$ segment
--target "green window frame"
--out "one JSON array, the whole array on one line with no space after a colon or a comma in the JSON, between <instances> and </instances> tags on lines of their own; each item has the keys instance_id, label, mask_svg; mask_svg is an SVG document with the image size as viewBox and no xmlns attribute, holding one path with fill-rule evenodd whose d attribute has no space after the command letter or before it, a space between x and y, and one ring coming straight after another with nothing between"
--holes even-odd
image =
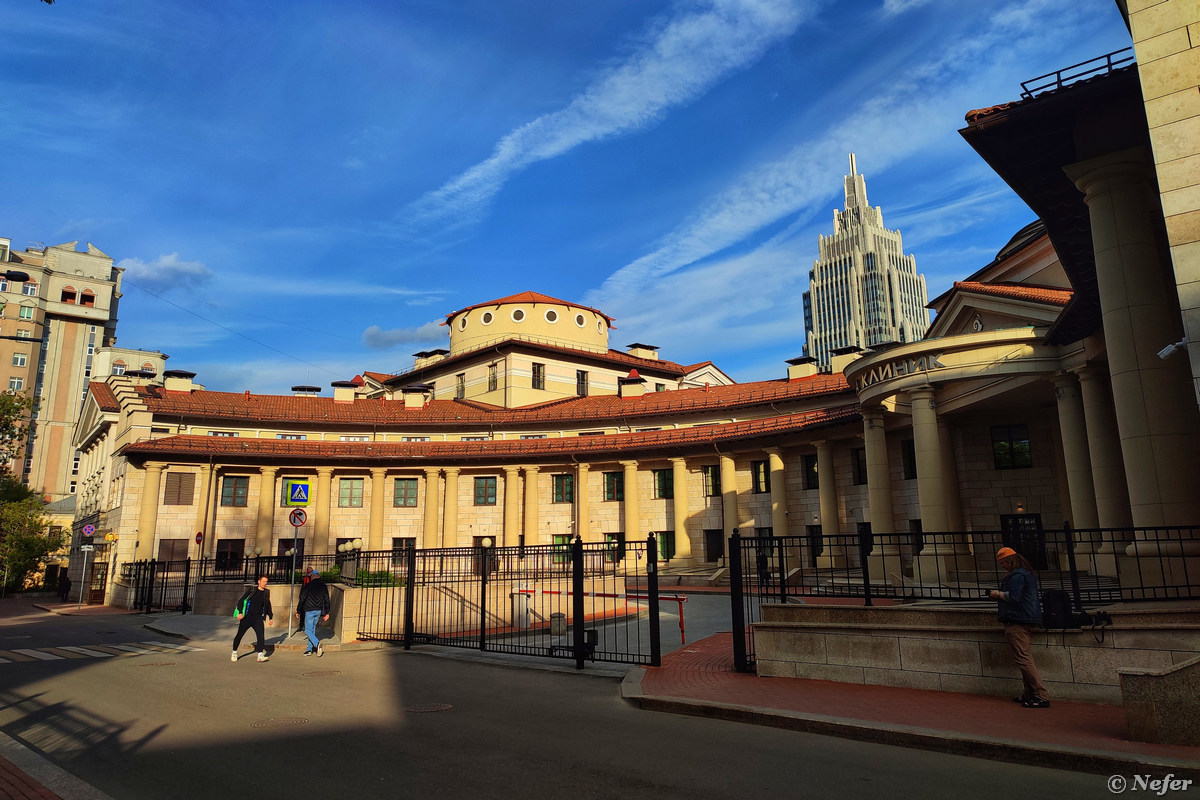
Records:
<instances>
[{"instance_id":1,"label":"green window frame","mask_svg":"<svg viewBox=\"0 0 1200 800\"><path fill-rule=\"evenodd\" d=\"M804 477L804 486L805 490L816 490L820 487L818 463L818 458L816 454L806 454L801 457Z\"/></svg>"},{"instance_id":2,"label":"green window frame","mask_svg":"<svg viewBox=\"0 0 1200 800\"><path fill-rule=\"evenodd\" d=\"M653 470L654 484L654 499L673 499L674 494L673 479L673 473L672 469L658 469Z\"/></svg>"},{"instance_id":3,"label":"green window frame","mask_svg":"<svg viewBox=\"0 0 1200 800\"><path fill-rule=\"evenodd\" d=\"M701 469L703 477L705 496L710 497L722 496L719 465L702 465Z\"/></svg>"},{"instance_id":4,"label":"green window frame","mask_svg":"<svg viewBox=\"0 0 1200 800\"><path fill-rule=\"evenodd\" d=\"M533 389L544 390L546 374L544 363L532 363L532 373L531 384Z\"/></svg>"},{"instance_id":5,"label":"green window frame","mask_svg":"<svg viewBox=\"0 0 1200 800\"><path fill-rule=\"evenodd\" d=\"M605 501L623 501L624 497L624 474L621 472L604 472L604 497Z\"/></svg>"},{"instance_id":6,"label":"green window frame","mask_svg":"<svg viewBox=\"0 0 1200 800\"><path fill-rule=\"evenodd\" d=\"M675 556L676 552L675 533L673 530L655 532L658 546L658 553L660 560L668 561Z\"/></svg>"},{"instance_id":7,"label":"green window frame","mask_svg":"<svg viewBox=\"0 0 1200 800\"><path fill-rule=\"evenodd\" d=\"M553 503L570 503L574 502L574 476L570 474L556 474L552 476L553 492Z\"/></svg>"},{"instance_id":8,"label":"green window frame","mask_svg":"<svg viewBox=\"0 0 1200 800\"><path fill-rule=\"evenodd\" d=\"M770 478L769 462L765 460L751 461L752 485L752 493L758 494L769 493L771 489Z\"/></svg>"},{"instance_id":9,"label":"green window frame","mask_svg":"<svg viewBox=\"0 0 1200 800\"><path fill-rule=\"evenodd\" d=\"M474 480L474 505L479 506L493 506L497 504L497 478L493 476L477 477Z\"/></svg>"},{"instance_id":10,"label":"green window frame","mask_svg":"<svg viewBox=\"0 0 1200 800\"><path fill-rule=\"evenodd\" d=\"M338 506L342 508L359 508L363 507L364 478L341 478L339 481L339 493Z\"/></svg>"},{"instance_id":11,"label":"green window frame","mask_svg":"<svg viewBox=\"0 0 1200 800\"><path fill-rule=\"evenodd\" d=\"M394 482L394 488L393 507L416 507L418 504L418 482L416 478L396 478Z\"/></svg>"},{"instance_id":12,"label":"green window frame","mask_svg":"<svg viewBox=\"0 0 1200 800\"><path fill-rule=\"evenodd\" d=\"M997 470L1032 468L1033 464L1028 429L1024 424L991 426L991 435L994 465Z\"/></svg>"},{"instance_id":13,"label":"green window frame","mask_svg":"<svg viewBox=\"0 0 1200 800\"><path fill-rule=\"evenodd\" d=\"M224 476L222 482L221 500L220 505L224 507L247 507L249 476Z\"/></svg>"}]
</instances>

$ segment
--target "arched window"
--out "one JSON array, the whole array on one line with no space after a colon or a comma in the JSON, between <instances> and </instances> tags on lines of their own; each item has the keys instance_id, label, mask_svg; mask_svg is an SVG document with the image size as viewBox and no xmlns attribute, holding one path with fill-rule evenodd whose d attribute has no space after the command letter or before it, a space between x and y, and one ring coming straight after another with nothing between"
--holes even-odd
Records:
<instances>
[{"instance_id":1,"label":"arched window","mask_svg":"<svg viewBox=\"0 0 1200 800\"><path fill-rule=\"evenodd\" d=\"M23 295L30 296L38 296L38 284L34 281L27 281L23 284L22 291Z\"/></svg>"},{"instance_id":2,"label":"arched window","mask_svg":"<svg viewBox=\"0 0 1200 800\"><path fill-rule=\"evenodd\" d=\"M156 369L155 365L151 362L147 361L141 365L141 370L151 374L156 374Z\"/></svg>"},{"instance_id":3,"label":"arched window","mask_svg":"<svg viewBox=\"0 0 1200 800\"><path fill-rule=\"evenodd\" d=\"M94 292L88 289L84 289L80 294L79 303L81 306L94 307L95 303L95 296Z\"/></svg>"},{"instance_id":4,"label":"arched window","mask_svg":"<svg viewBox=\"0 0 1200 800\"><path fill-rule=\"evenodd\" d=\"M122 360L114 360L112 367L112 375L124 375L126 370L126 363Z\"/></svg>"},{"instance_id":5,"label":"arched window","mask_svg":"<svg viewBox=\"0 0 1200 800\"><path fill-rule=\"evenodd\" d=\"M66 286L62 289L60 301L67 304L75 304L77 295L76 294L76 290L70 286Z\"/></svg>"}]
</instances>

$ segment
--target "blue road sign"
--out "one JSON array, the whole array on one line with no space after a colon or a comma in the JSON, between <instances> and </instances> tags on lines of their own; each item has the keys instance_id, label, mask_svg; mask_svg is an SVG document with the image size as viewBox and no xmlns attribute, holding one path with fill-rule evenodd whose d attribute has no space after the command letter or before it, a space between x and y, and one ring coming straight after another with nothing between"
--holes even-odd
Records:
<instances>
[{"instance_id":1,"label":"blue road sign","mask_svg":"<svg viewBox=\"0 0 1200 800\"><path fill-rule=\"evenodd\" d=\"M288 504L307 504L309 501L309 484L306 482L301 482L297 481L289 484Z\"/></svg>"}]
</instances>

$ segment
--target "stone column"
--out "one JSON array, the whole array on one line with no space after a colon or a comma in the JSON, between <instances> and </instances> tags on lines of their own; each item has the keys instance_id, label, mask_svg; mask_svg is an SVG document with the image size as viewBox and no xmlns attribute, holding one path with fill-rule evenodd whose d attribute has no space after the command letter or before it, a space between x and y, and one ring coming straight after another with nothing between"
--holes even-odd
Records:
<instances>
[{"instance_id":1,"label":"stone column","mask_svg":"<svg viewBox=\"0 0 1200 800\"><path fill-rule=\"evenodd\" d=\"M890 574L902 575L902 566L899 546L897 538L877 538L881 536L894 537L896 533L894 519L890 465L888 457L883 408L879 407L863 408L864 438L871 531L877 537L868 559L869 570L873 579L891 582Z\"/></svg>"},{"instance_id":2,"label":"stone column","mask_svg":"<svg viewBox=\"0 0 1200 800\"><path fill-rule=\"evenodd\" d=\"M832 444L826 440L813 442L817 451L817 467L818 471L820 520L822 536L826 538L840 534L840 521L838 511L835 471L833 459ZM823 551L817 562L819 568L837 568L846 566L846 558L844 545L827 542L823 546Z\"/></svg>"},{"instance_id":3,"label":"stone column","mask_svg":"<svg viewBox=\"0 0 1200 800\"><path fill-rule=\"evenodd\" d=\"M161 474L165 465L160 462L147 462L144 466L143 486L135 544L134 560L140 560L154 557L154 544L160 495Z\"/></svg>"},{"instance_id":4,"label":"stone column","mask_svg":"<svg viewBox=\"0 0 1200 800\"><path fill-rule=\"evenodd\" d=\"M385 500L387 496L386 485L386 468L372 468L370 472L371 476L371 501L368 540L364 549L371 551L390 549L390 541L385 548L383 541Z\"/></svg>"},{"instance_id":5,"label":"stone column","mask_svg":"<svg viewBox=\"0 0 1200 800\"><path fill-rule=\"evenodd\" d=\"M1079 379L1074 373L1060 372L1053 377L1058 413L1060 433L1070 501L1071 523L1076 529L1093 529L1099 526L1094 486L1092 481L1091 462ZM1079 542L1076 548L1077 552L1089 552L1093 549L1088 540Z\"/></svg>"},{"instance_id":6,"label":"stone column","mask_svg":"<svg viewBox=\"0 0 1200 800\"><path fill-rule=\"evenodd\" d=\"M587 490L589 478L589 464L581 462L577 464L577 471L575 491L576 509L575 531L584 541L588 541L590 536L590 513Z\"/></svg>"},{"instance_id":7,"label":"stone column","mask_svg":"<svg viewBox=\"0 0 1200 800\"><path fill-rule=\"evenodd\" d=\"M767 448L770 487L773 535L779 537L790 536L788 506L788 498L784 460L781 448ZM801 549L792 545L784 549L785 564L780 565L780 574L786 578L802 565Z\"/></svg>"},{"instance_id":8,"label":"stone column","mask_svg":"<svg viewBox=\"0 0 1200 800\"><path fill-rule=\"evenodd\" d=\"M459 546L458 528L459 480L460 468L445 468L445 491L444 502L442 547L454 547Z\"/></svg>"},{"instance_id":9,"label":"stone column","mask_svg":"<svg viewBox=\"0 0 1200 800\"><path fill-rule=\"evenodd\" d=\"M200 464L199 497L194 523L195 532L204 533L204 539L200 548L200 553L202 557L211 552L213 546L210 540L209 531L210 514L215 516L214 487L214 470L212 465L208 464Z\"/></svg>"},{"instance_id":10,"label":"stone column","mask_svg":"<svg viewBox=\"0 0 1200 800\"><path fill-rule=\"evenodd\" d=\"M439 488L440 470L433 468L424 468L425 491L423 523L422 528L422 549L432 549L440 546L438 531L438 513L440 505Z\"/></svg>"},{"instance_id":11,"label":"stone column","mask_svg":"<svg viewBox=\"0 0 1200 800\"><path fill-rule=\"evenodd\" d=\"M948 531L960 532L964 530L959 484L957 479L958 473L953 444L953 436L950 430L949 424L945 418L938 417L938 435L941 472L943 480L945 519ZM956 537L956 552L969 553L965 537Z\"/></svg>"},{"instance_id":12,"label":"stone column","mask_svg":"<svg viewBox=\"0 0 1200 800\"><path fill-rule=\"evenodd\" d=\"M519 501L520 495L518 466L504 466L504 491L503 532L502 538L498 545L506 547L518 545L520 517Z\"/></svg>"},{"instance_id":13,"label":"stone column","mask_svg":"<svg viewBox=\"0 0 1200 800\"><path fill-rule=\"evenodd\" d=\"M922 518L922 530L926 534L946 531L945 494L942 477L942 459L934 393L932 388L915 390L911 394L911 403L919 501Z\"/></svg>"},{"instance_id":14,"label":"stone column","mask_svg":"<svg viewBox=\"0 0 1200 800\"><path fill-rule=\"evenodd\" d=\"M1099 528L1125 528L1133 526L1123 463L1111 390L1103 370L1092 365L1078 370L1092 478L1095 493L1098 523ZM1113 550L1109 541L1107 551Z\"/></svg>"},{"instance_id":15,"label":"stone column","mask_svg":"<svg viewBox=\"0 0 1200 800\"><path fill-rule=\"evenodd\" d=\"M639 541L645 532L641 530L637 479L638 475L638 461L620 461L623 471L624 496L623 505L623 523L626 541ZM656 554L650 556L656 558Z\"/></svg>"},{"instance_id":16,"label":"stone column","mask_svg":"<svg viewBox=\"0 0 1200 800\"><path fill-rule=\"evenodd\" d=\"M672 469L673 495L672 505L674 521L675 557L680 563L685 565L691 562L692 556L692 548L687 526L688 506L687 477L686 459L681 457L670 458Z\"/></svg>"},{"instance_id":17,"label":"stone column","mask_svg":"<svg viewBox=\"0 0 1200 800\"><path fill-rule=\"evenodd\" d=\"M274 512L276 507L275 480L278 469L274 467L263 466L260 470L260 477L258 495L258 504L254 546L263 549L265 555L274 555L271 551L271 544L273 540L273 532Z\"/></svg>"},{"instance_id":18,"label":"stone column","mask_svg":"<svg viewBox=\"0 0 1200 800\"><path fill-rule=\"evenodd\" d=\"M735 461L731 456L720 455L719 471L721 484L724 534L726 541L733 534L733 530L741 525L738 509L738 500Z\"/></svg>"},{"instance_id":19,"label":"stone column","mask_svg":"<svg viewBox=\"0 0 1200 800\"><path fill-rule=\"evenodd\" d=\"M313 537L311 552L305 552L314 555L326 555L333 552L330 545L331 489L332 467L317 467L317 483L312 511Z\"/></svg>"},{"instance_id":20,"label":"stone column","mask_svg":"<svg viewBox=\"0 0 1200 800\"><path fill-rule=\"evenodd\" d=\"M525 492L524 515L525 544L532 545L547 543L540 540L538 527L539 519L538 484L539 467L530 465L524 467L524 488Z\"/></svg>"},{"instance_id":21,"label":"stone column","mask_svg":"<svg viewBox=\"0 0 1200 800\"><path fill-rule=\"evenodd\" d=\"M1186 357L1158 359L1157 350L1182 338L1179 301L1169 267L1160 260L1161 247L1155 234L1161 218L1148 178L1152 170L1144 148L1135 148L1067 167L1066 172L1083 193L1088 206L1107 355L1134 526L1193 525L1200 516L1200 492L1196 491L1195 477L1200 466L1200 419L1190 384L1191 378ZM1129 554L1141 552L1136 540ZM1147 549L1157 556L1157 548L1147 543Z\"/></svg>"}]
</instances>

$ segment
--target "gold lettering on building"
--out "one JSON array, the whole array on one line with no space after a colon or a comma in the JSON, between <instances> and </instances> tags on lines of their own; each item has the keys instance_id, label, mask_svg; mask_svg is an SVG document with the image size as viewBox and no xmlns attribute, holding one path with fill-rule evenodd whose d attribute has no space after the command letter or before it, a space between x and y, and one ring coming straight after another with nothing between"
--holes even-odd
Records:
<instances>
[{"instance_id":1,"label":"gold lettering on building","mask_svg":"<svg viewBox=\"0 0 1200 800\"><path fill-rule=\"evenodd\" d=\"M940 360L943 353L939 352L906 359L898 359L875 366L859 377L857 381L857 389L861 390L881 381L922 372L928 372L945 366Z\"/></svg>"}]
</instances>

